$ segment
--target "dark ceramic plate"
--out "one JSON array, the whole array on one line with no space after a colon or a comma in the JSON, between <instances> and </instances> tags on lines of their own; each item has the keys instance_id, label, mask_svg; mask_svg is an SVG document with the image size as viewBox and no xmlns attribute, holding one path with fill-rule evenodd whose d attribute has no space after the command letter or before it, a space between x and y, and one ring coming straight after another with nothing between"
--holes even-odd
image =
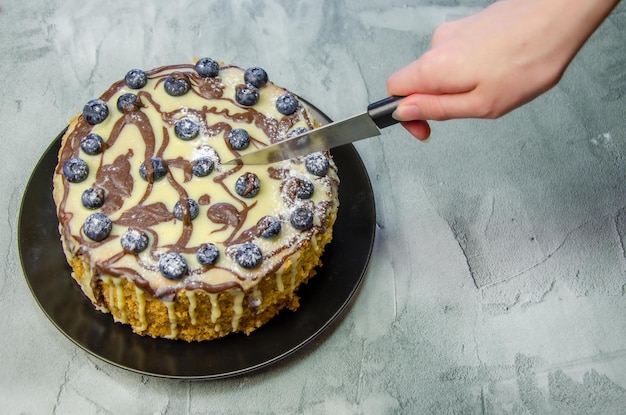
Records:
<instances>
[{"instance_id":1,"label":"dark ceramic plate","mask_svg":"<svg viewBox=\"0 0 626 415\"><path fill-rule=\"evenodd\" d=\"M271 365L303 348L341 317L353 299L365 275L375 236L375 208L372 189L366 170L355 148L350 144L333 150L341 181L340 192L340 207L334 230L334 239L327 247L317 276L299 290L301 308L294 312L285 310L251 335L235 334L214 341L190 343L163 339L155 339L134 334L129 326L114 323L111 315L98 312L70 276L71 271L62 252L52 192L52 177L60 144L61 133L47 150L38 163L25 190L19 217L18 245L23 269L32 293L47 316L57 328L82 349L109 363L141 374L180 379L214 379L244 374ZM329 118L309 104L319 122L329 122Z\"/></svg>"}]
</instances>

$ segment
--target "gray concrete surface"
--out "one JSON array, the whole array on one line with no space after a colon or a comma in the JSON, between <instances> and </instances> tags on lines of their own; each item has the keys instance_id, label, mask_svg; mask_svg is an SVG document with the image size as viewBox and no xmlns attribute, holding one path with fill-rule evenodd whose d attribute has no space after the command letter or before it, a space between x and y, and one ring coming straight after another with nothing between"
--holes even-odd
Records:
<instances>
[{"instance_id":1,"label":"gray concrete surface","mask_svg":"<svg viewBox=\"0 0 626 415\"><path fill-rule=\"evenodd\" d=\"M0 289L0 412L10 414L177 414L181 413L252 414L626 414L626 49L626 4L622 3L587 43L555 88L529 105L495 121L467 120L434 123L431 141L420 144L399 127L388 128L381 137L356 143L370 176L377 205L377 235L370 266L360 293L346 316L313 346L265 370L224 381L190 382L142 376L110 365L78 349L47 320L30 293L22 271L17 248L18 210L30 172L51 141L86 102L134 67L147 68L188 61L206 55L243 66L264 66L272 80L300 94L336 120L363 110L365 104L384 97L387 75L427 50L433 29L443 22L478 11L490 2L482 0L423 1L374 0L299 2L285 0L144 2L22 1L0 2L0 153L3 178L0 183L2 275Z\"/></svg>"}]
</instances>

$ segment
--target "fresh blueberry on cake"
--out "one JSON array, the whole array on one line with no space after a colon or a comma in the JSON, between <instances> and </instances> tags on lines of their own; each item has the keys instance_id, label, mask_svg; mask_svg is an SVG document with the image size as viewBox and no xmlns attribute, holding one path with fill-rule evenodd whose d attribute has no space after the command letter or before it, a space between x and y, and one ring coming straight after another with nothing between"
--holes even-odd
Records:
<instances>
[{"instance_id":1,"label":"fresh blueberry on cake","mask_svg":"<svg viewBox=\"0 0 626 415\"><path fill-rule=\"evenodd\" d=\"M86 154L91 155L96 155L101 153L103 149L103 139L98 135L94 133L90 133L83 137L80 144L81 148Z\"/></svg>"},{"instance_id":2,"label":"fresh blueberry on cake","mask_svg":"<svg viewBox=\"0 0 626 415\"><path fill-rule=\"evenodd\" d=\"M188 217L190 221L194 219L199 215L199 207L198 203L194 200L190 198L186 198L182 204L181 201L176 202L173 211L175 217L179 220L183 220Z\"/></svg>"},{"instance_id":3,"label":"fresh blueberry on cake","mask_svg":"<svg viewBox=\"0 0 626 415\"><path fill-rule=\"evenodd\" d=\"M199 125L194 121L187 117L179 120L175 122L174 129L175 135L179 138L185 140L191 140L195 138L199 133Z\"/></svg>"},{"instance_id":4,"label":"fresh blueberry on cake","mask_svg":"<svg viewBox=\"0 0 626 415\"><path fill-rule=\"evenodd\" d=\"M286 180L284 187L284 191L291 194L299 199L309 199L312 197L314 190L314 185L312 181L302 176L295 176Z\"/></svg>"},{"instance_id":5,"label":"fresh blueberry on cake","mask_svg":"<svg viewBox=\"0 0 626 415\"><path fill-rule=\"evenodd\" d=\"M141 89L146 85L147 81L147 77L144 71L137 69L132 69L128 71L125 77L125 83L129 88L134 89Z\"/></svg>"},{"instance_id":6,"label":"fresh blueberry on cake","mask_svg":"<svg viewBox=\"0 0 626 415\"><path fill-rule=\"evenodd\" d=\"M221 163L318 127L312 114L296 95L273 83L261 67L240 68L205 56L195 62L162 66L151 70L120 69L121 78L78 110L62 139L52 183L63 250L75 280L98 311L111 314L113 319L139 335L188 341L206 341L237 333L251 334L277 315L299 307L298 289L314 277L332 233L339 203L337 167L328 151L266 165L226 164Z\"/></svg>"},{"instance_id":7,"label":"fresh blueberry on cake","mask_svg":"<svg viewBox=\"0 0 626 415\"><path fill-rule=\"evenodd\" d=\"M164 84L164 89L169 95L177 97L185 94L190 90L190 86L186 79L174 75L170 75L165 79Z\"/></svg>"},{"instance_id":8,"label":"fresh blueberry on cake","mask_svg":"<svg viewBox=\"0 0 626 415\"><path fill-rule=\"evenodd\" d=\"M309 131L309 129L305 127L300 127L293 129L289 134L289 138L292 138L300 135L305 133Z\"/></svg>"},{"instance_id":9,"label":"fresh blueberry on cake","mask_svg":"<svg viewBox=\"0 0 626 415\"><path fill-rule=\"evenodd\" d=\"M294 228L301 230L306 230L312 228L314 218L313 213L311 210L305 207L299 207L292 212L290 219L290 221Z\"/></svg>"},{"instance_id":10,"label":"fresh blueberry on cake","mask_svg":"<svg viewBox=\"0 0 626 415\"><path fill-rule=\"evenodd\" d=\"M196 63L195 68L197 74L204 78L211 77L216 77L219 73L219 63L212 59L207 57L199 59Z\"/></svg>"},{"instance_id":11,"label":"fresh blueberry on cake","mask_svg":"<svg viewBox=\"0 0 626 415\"><path fill-rule=\"evenodd\" d=\"M188 264L184 257L180 253L169 252L159 257L159 269L164 277L170 280L177 280L183 278L188 271Z\"/></svg>"},{"instance_id":12,"label":"fresh blueberry on cake","mask_svg":"<svg viewBox=\"0 0 626 415\"><path fill-rule=\"evenodd\" d=\"M277 217L273 216L266 216L259 221L260 235L264 238L273 238L277 236L280 232L282 227L281 222Z\"/></svg>"},{"instance_id":13,"label":"fresh blueberry on cake","mask_svg":"<svg viewBox=\"0 0 626 415\"><path fill-rule=\"evenodd\" d=\"M134 228L128 228L121 236L120 241L121 245L125 252L134 253L139 253L143 251L148 247L149 239L145 232L140 229Z\"/></svg>"},{"instance_id":14,"label":"fresh blueberry on cake","mask_svg":"<svg viewBox=\"0 0 626 415\"><path fill-rule=\"evenodd\" d=\"M196 253L197 258L200 264L205 265L212 265L216 263L220 255L219 250L215 244L211 243L206 243L201 245L198 249Z\"/></svg>"},{"instance_id":15,"label":"fresh blueberry on cake","mask_svg":"<svg viewBox=\"0 0 626 415\"><path fill-rule=\"evenodd\" d=\"M291 93L287 92L281 96L277 99L276 103L276 107L279 112L284 115L290 115L296 112L298 105L298 101Z\"/></svg>"},{"instance_id":16,"label":"fresh blueberry on cake","mask_svg":"<svg viewBox=\"0 0 626 415\"><path fill-rule=\"evenodd\" d=\"M258 102L259 98L259 90L254 86L250 84L241 84L236 87L236 101L243 106L252 106Z\"/></svg>"},{"instance_id":17,"label":"fresh blueberry on cake","mask_svg":"<svg viewBox=\"0 0 626 415\"><path fill-rule=\"evenodd\" d=\"M94 125L102 123L109 115L109 109L107 104L103 100L99 99L91 99L83 108L83 117L85 121L89 124Z\"/></svg>"},{"instance_id":18,"label":"fresh blueberry on cake","mask_svg":"<svg viewBox=\"0 0 626 415\"><path fill-rule=\"evenodd\" d=\"M112 229L112 221L104 213L99 212L91 214L87 217L84 223L83 227L83 231L86 236L93 241L99 242L105 239L109 236Z\"/></svg>"},{"instance_id":19,"label":"fresh blueberry on cake","mask_svg":"<svg viewBox=\"0 0 626 415\"><path fill-rule=\"evenodd\" d=\"M167 170L166 165L163 159L158 157L154 157L149 159L147 164L144 160L139 167L139 175L144 181L152 182L160 179L167 174Z\"/></svg>"},{"instance_id":20,"label":"fresh blueberry on cake","mask_svg":"<svg viewBox=\"0 0 626 415\"><path fill-rule=\"evenodd\" d=\"M192 165L192 174L197 177L204 177L208 175L213 171L214 165L214 161L209 157L202 157L195 160Z\"/></svg>"},{"instance_id":21,"label":"fresh blueberry on cake","mask_svg":"<svg viewBox=\"0 0 626 415\"><path fill-rule=\"evenodd\" d=\"M135 94L131 93L127 93L120 96L117 101L117 109L122 113L129 113L134 111L138 109L139 104L138 102L138 98Z\"/></svg>"},{"instance_id":22,"label":"fresh blueberry on cake","mask_svg":"<svg viewBox=\"0 0 626 415\"><path fill-rule=\"evenodd\" d=\"M261 187L260 179L256 174L251 172L247 172L238 178L235 184L235 190L238 195L247 198L252 198L256 196L259 192Z\"/></svg>"},{"instance_id":23,"label":"fresh blueberry on cake","mask_svg":"<svg viewBox=\"0 0 626 415\"><path fill-rule=\"evenodd\" d=\"M95 209L100 208L104 204L105 198L105 191L101 188L96 187L92 187L85 190L82 194L81 199L83 206L89 209Z\"/></svg>"},{"instance_id":24,"label":"fresh blueberry on cake","mask_svg":"<svg viewBox=\"0 0 626 415\"><path fill-rule=\"evenodd\" d=\"M67 181L74 183L82 182L86 179L89 173L89 168L87 163L83 160L79 158L75 157L66 161L63 165L63 173Z\"/></svg>"},{"instance_id":25,"label":"fresh blueberry on cake","mask_svg":"<svg viewBox=\"0 0 626 415\"><path fill-rule=\"evenodd\" d=\"M260 265L262 261L263 257L261 249L256 245L252 243L244 243L237 248L234 254L235 259L238 264L242 267L247 269L254 268Z\"/></svg>"},{"instance_id":26,"label":"fresh blueberry on cake","mask_svg":"<svg viewBox=\"0 0 626 415\"><path fill-rule=\"evenodd\" d=\"M266 84L268 80L268 76L266 72L263 68L257 67L247 68L244 74L244 81L248 84L250 84L257 88L259 88Z\"/></svg>"},{"instance_id":27,"label":"fresh blueberry on cake","mask_svg":"<svg viewBox=\"0 0 626 415\"><path fill-rule=\"evenodd\" d=\"M321 177L325 176L327 172L330 165L330 161L322 152L317 152L306 156L305 165L308 172L316 176Z\"/></svg>"},{"instance_id":28,"label":"fresh blueberry on cake","mask_svg":"<svg viewBox=\"0 0 626 415\"><path fill-rule=\"evenodd\" d=\"M244 150L249 146L250 142L250 137L248 133L245 129L241 128L235 128L228 132L227 135L228 140L232 149L237 150Z\"/></svg>"}]
</instances>

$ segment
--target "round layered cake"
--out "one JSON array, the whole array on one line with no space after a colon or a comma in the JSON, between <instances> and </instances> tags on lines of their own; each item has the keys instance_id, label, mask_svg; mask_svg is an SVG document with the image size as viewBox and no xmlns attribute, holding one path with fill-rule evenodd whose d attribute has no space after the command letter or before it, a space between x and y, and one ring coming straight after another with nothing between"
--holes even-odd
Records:
<instances>
[{"instance_id":1,"label":"round layered cake","mask_svg":"<svg viewBox=\"0 0 626 415\"><path fill-rule=\"evenodd\" d=\"M327 151L268 165L222 164L229 160L316 127L316 121L297 96L271 82L262 67L244 69L203 57L194 64L170 65L146 71L133 69L96 99L88 101L63 136L53 180L61 240L73 277L98 310L111 313L115 321L127 324L138 334L191 341L215 339L233 332L251 333L285 308L296 310L299 304L296 290L316 273L325 245L330 242L339 202L337 168Z\"/></svg>"}]
</instances>

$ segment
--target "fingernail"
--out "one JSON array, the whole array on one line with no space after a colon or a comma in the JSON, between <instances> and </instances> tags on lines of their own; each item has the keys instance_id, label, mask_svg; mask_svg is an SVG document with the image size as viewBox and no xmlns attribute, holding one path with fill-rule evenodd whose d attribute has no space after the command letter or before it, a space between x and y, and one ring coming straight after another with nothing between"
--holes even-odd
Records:
<instances>
[{"instance_id":1,"label":"fingernail","mask_svg":"<svg viewBox=\"0 0 626 415\"><path fill-rule=\"evenodd\" d=\"M417 106L413 105L404 105L399 107L392 113L392 117L396 120L401 122L408 121L418 120L423 119L421 112Z\"/></svg>"}]
</instances>

